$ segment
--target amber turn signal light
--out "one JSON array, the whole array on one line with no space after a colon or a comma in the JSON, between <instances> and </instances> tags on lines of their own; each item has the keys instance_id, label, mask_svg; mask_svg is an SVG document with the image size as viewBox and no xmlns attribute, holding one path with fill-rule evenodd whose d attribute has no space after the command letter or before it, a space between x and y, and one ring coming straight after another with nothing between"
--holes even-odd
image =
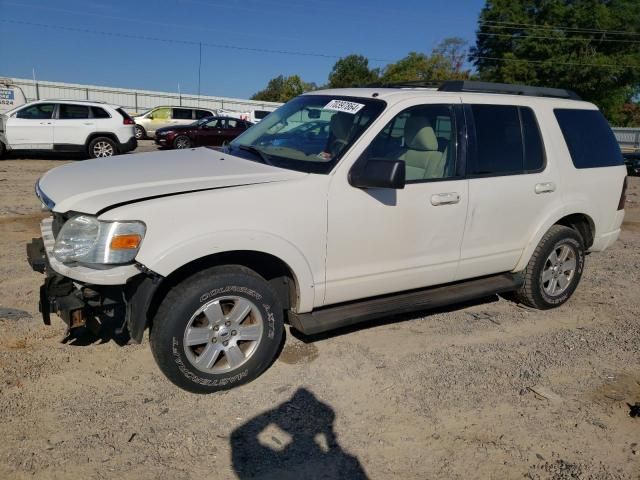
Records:
<instances>
[{"instance_id":1,"label":"amber turn signal light","mask_svg":"<svg viewBox=\"0 0 640 480\"><path fill-rule=\"evenodd\" d=\"M110 243L110 247L112 250L135 249L139 246L142 239L141 235L135 234L124 234L122 235L117 235L113 237Z\"/></svg>"}]
</instances>

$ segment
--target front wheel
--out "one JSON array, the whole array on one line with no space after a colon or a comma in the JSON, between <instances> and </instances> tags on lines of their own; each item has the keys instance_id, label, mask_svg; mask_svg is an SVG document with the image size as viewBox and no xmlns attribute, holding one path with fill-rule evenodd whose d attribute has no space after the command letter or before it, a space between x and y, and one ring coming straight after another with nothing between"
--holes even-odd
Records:
<instances>
[{"instance_id":1,"label":"front wheel","mask_svg":"<svg viewBox=\"0 0 640 480\"><path fill-rule=\"evenodd\" d=\"M583 271L585 258L583 238L575 230L561 225L553 225L543 237L534 252L524 272L525 282L523 286L515 292L516 299L526 305L540 309L550 309L561 305L569 299L579 284Z\"/></svg>"},{"instance_id":2,"label":"front wheel","mask_svg":"<svg viewBox=\"0 0 640 480\"><path fill-rule=\"evenodd\" d=\"M150 344L153 355L159 367L169 380L182 389L196 393L211 393L241 385L258 377L275 359L283 336L283 312L277 297L268 283L252 270L239 266L218 266L195 274L173 288L162 302L154 319L150 333Z\"/></svg>"}]
</instances>

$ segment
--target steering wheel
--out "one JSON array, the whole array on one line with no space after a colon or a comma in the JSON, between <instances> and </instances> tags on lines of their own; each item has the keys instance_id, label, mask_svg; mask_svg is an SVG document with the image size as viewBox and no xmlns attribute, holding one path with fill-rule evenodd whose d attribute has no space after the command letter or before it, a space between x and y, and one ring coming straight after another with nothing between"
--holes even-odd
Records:
<instances>
[{"instance_id":1,"label":"steering wheel","mask_svg":"<svg viewBox=\"0 0 640 480\"><path fill-rule=\"evenodd\" d=\"M329 153L333 154L332 155L332 156L338 153L342 148L348 144L348 142L344 140L340 139L335 139L331 144L329 148Z\"/></svg>"}]
</instances>

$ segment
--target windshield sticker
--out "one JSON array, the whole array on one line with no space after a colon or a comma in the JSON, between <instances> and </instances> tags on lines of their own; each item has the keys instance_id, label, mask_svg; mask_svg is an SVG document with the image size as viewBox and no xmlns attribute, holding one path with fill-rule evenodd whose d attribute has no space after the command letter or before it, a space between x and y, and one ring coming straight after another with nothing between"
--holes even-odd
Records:
<instances>
[{"instance_id":1,"label":"windshield sticker","mask_svg":"<svg viewBox=\"0 0 640 480\"><path fill-rule=\"evenodd\" d=\"M341 100L332 100L322 109L326 110L330 110L352 114L355 114L362 109L365 105L363 104Z\"/></svg>"}]
</instances>

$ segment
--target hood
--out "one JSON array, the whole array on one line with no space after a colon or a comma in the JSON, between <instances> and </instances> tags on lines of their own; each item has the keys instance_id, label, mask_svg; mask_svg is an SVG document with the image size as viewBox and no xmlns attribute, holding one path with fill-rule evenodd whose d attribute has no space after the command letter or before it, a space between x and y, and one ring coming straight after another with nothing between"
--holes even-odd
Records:
<instances>
[{"instance_id":1,"label":"hood","mask_svg":"<svg viewBox=\"0 0 640 480\"><path fill-rule=\"evenodd\" d=\"M156 134L161 132L178 131L183 131L188 130L197 129L197 126L191 125L178 125L174 126L171 126L159 128L155 130Z\"/></svg>"},{"instance_id":2,"label":"hood","mask_svg":"<svg viewBox=\"0 0 640 480\"><path fill-rule=\"evenodd\" d=\"M62 213L72 211L95 214L111 206L157 196L227 187L284 181L303 177L308 174L263 164L207 148L130 154L71 163L52 169L40 178L37 189L41 195L55 204L54 211Z\"/></svg>"}]
</instances>

